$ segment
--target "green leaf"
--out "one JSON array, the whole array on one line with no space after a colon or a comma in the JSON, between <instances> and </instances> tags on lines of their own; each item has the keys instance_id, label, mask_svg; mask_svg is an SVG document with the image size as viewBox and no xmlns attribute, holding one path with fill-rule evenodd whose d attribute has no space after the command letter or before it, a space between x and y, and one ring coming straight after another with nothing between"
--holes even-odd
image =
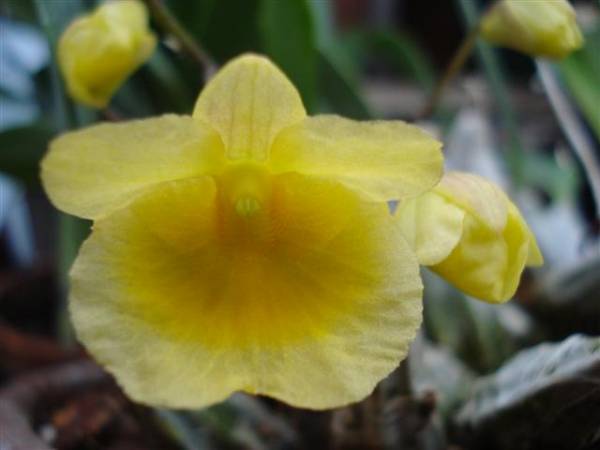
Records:
<instances>
[{"instance_id":1,"label":"green leaf","mask_svg":"<svg viewBox=\"0 0 600 450\"><path fill-rule=\"evenodd\" d=\"M309 112L313 111L316 98L317 70L317 61L316 38L311 10L306 0L288 0L284 2L277 0L261 0L258 15L258 22L262 45L266 53L290 78L299 91Z\"/></svg>"},{"instance_id":2,"label":"green leaf","mask_svg":"<svg viewBox=\"0 0 600 450\"><path fill-rule=\"evenodd\" d=\"M152 57L141 71L141 75L148 75L144 80L150 96L156 101L161 112L166 112L189 113L192 109L198 92L191 92L191 87L184 81L182 76L178 72L170 55L162 46L158 46Z\"/></svg>"},{"instance_id":3,"label":"green leaf","mask_svg":"<svg viewBox=\"0 0 600 450\"><path fill-rule=\"evenodd\" d=\"M600 339L580 335L575 335L560 343L543 344L521 352L494 374L481 380L476 384L470 399L461 409L456 417L456 423L468 439L465 448L488 448L484 443L494 442L494 449L502 450L547 448L576 450L598 448L600 437L598 433L598 419L600 413Z\"/></svg>"},{"instance_id":4,"label":"green leaf","mask_svg":"<svg viewBox=\"0 0 600 450\"><path fill-rule=\"evenodd\" d=\"M170 0L169 4L180 22L184 25L215 60L221 64L242 53L252 51L257 52L260 48L260 42L257 24L257 16L259 4L259 0L196 0L192 1L186 0Z\"/></svg>"},{"instance_id":5,"label":"green leaf","mask_svg":"<svg viewBox=\"0 0 600 450\"><path fill-rule=\"evenodd\" d=\"M217 0L195 0L191 2L188 0L167 0L165 3L171 12L184 24L187 31L198 37L203 36L206 32L212 19L213 13L217 4ZM234 10L231 14L235 14Z\"/></svg>"},{"instance_id":6,"label":"green leaf","mask_svg":"<svg viewBox=\"0 0 600 450\"><path fill-rule=\"evenodd\" d=\"M80 0L75 0L56 2L50 2L43 0L34 0L38 17L48 39L52 52L51 72L53 117L57 131L63 131L76 126L85 124L80 119L87 121L93 118L94 114L84 108L75 107L66 95L64 86L61 79L56 59L56 45L61 34L71 21L84 11L83 4ZM89 232L90 225L86 221L61 214L59 222L59 269L61 276L61 287L64 293L56 324L60 340L66 345L74 343L74 333L70 323L67 309L66 294L68 283L68 271L77 253L79 246Z\"/></svg>"},{"instance_id":7,"label":"green leaf","mask_svg":"<svg viewBox=\"0 0 600 450\"><path fill-rule=\"evenodd\" d=\"M56 58L56 47L61 34L71 21L84 12L84 8L81 0L75 0L59 2L54 2L51 6L47 1L41 0L34 0L34 2L39 20L48 40L51 50L52 58L50 67L51 71L53 116L57 129L61 131L75 126L75 111L73 105L66 96L66 91L61 78Z\"/></svg>"},{"instance_id":8,"label":"green leaf","mask_svg":"<svg viewBox=\"0 0 600 450\"><path fill-rule=\"evenodd\" d=\"M338 53L325 49L319 50L320 90L321 95L327 104L326 105L331 111L354 119L369 119L373 117L367 105L365 104L358 91L358 87L352 77L352 73L358 72L354 67L348 66Z\"/></svg>"},{"instance_id":9,"label":"green leaf","mask_svg":"<svg viewBox=\"0 0 600 450\"><path fill-rule=\"evenodd\" d=\"M297 448L299 437L294 428L280 416L261 403L259 399L239 393L221 403L196 411L170 411L162 409L156 409L156 414L171 436L183 445L186 449L227 448L270 449Z\"/></svg>"},{"instance_id":10,"label":"green leaf","mask_svg":"<svg viewBox=\"0 0 600 450\"><path fill-rule=\"evenodd\" d=\"M374 31L366 31L359 34L357 38L361 44L363 53L367 55L375 54L390 64L392 68L400 74L408 76L420 84L422 88L428 91L432 89L436 78L435 71L431 62L426 55L409 35L385 30L378 30Z\"/></svg>"},{"instance_id":11,"label":"green leaf","mask_svg":"<svg viewBox=\"0 0 600 450\"><path fill-rule=\"evenodd\" d=\"M577 168L573 165L567 162L559 165L555 158L543 154L531 152L524 152L521 156L525 184L529 186L534 186L542 188L555 202L576 197L579 185L579 174Z\"/></svg>"},{"instance_id":12,"label":"green leaf","mask_svg":"<svg viewBox=\"0 0 600 450\"><path fill-rule=\"evenodd\" d=\"M3 2L0 2L0 11L4 15L8 16L12 19L23 20L29 22L35 22L36 17L36 13L35 8L33 2L29 1L19 0L3 0Z\"/></svg>"},{"instance_id":13,"label":"green leaf","mask_svg":"<svg viewBox=\"0 0 600 450\"><path fill-rule=\"evenodd\" d=\"M364 101L359 91L359 85L360 63L353 53L351 48L335 34L333 18L332 2L317 0L308 0L308 5L313 18L316 39L318 67L318 89L319 97L318 112L327 112L339 114L356 119L371 119L373 115Z\"/></svg>"},{"instance_id":14,"label":"green leaf","mask_svg":"<svg viewBox=\"0 0 600 450\"><path fill-rule=\"evenodd\" d=\"M333 15L332 6L332 2L319 0L308 0L308 5L311 11L314 23L317 45L320 48L325 48L335 44L335 39Z\"/></svg>"},{"instance_id":15,"label":"green leaf","mask_svg":"<svg viewBox=\"0 0 600 450\"><path fill-rule=\"evenodd\" d=\"M200 429L198 425L188 413L184 412L167 410L168 409L154 409L159 424L163 426L166 432L186 450L193 450L209 448L214 448L204 429Z\"/></svg>"},{"instance_id":16,"label":"green leaf","mask_svg":"<svg viewBox=\"0 0 600 450\"><path fill-rule=\"evenodd\" d=\"M600 140L600 50L600 26L593 31L585 34L585 44L583 48L573 53L558 64L562 75L568 87L592 129L594 130L596 137Z\"/></svg>"},{"instance_id":17,"label":"green leaf","mask_svg":"<svg viewBox=\"0 0 600 450\"><path fill-rule=\"evenodd\" d=\"M44 122L40 122L27 126L6 130L0 133L0 166L1 170L18 178L29 184L36 184L39 180L39 163L47 148L49 142L55 133L51 126Z\"/></svg>"}]
</instances>

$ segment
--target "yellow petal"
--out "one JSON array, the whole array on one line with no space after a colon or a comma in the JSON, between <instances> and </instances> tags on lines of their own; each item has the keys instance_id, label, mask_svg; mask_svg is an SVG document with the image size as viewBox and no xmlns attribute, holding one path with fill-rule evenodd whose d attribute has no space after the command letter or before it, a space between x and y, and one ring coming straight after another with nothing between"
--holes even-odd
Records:
<instances>
[{"instance_id":1,"label":"yellow petal","mask_svg":"<svg viewBox=\"0 0 600 450\"><path fill-rule=\"evenodd\" d=\"M350 188L357 190L372 200L383 201L413 196L425 191L437 183L442 173L443 158L440 150L441 144L419 128L399 121L387 121L359 122L335 116L325 115L307 118L302 122L283 131L276 139L271 153L270 168L276 172L296 171L300 173L335 179Z\"/></svg>"},{"instance_id":2,"label":"yellow petal","mask_svg":"<svg viewBox=\"0 0 600 450\"><path fill-rule=\"evenodd\" d=\"M537 0L533 1L515 0L501 0L483 17L481 28L482 37L492 43L508 47L535 56L543 56L553 58L563 58L573 51L581 47L583 43L583 37L577 24L575 12L567 0Z\"/></svg>"},{"instance_id":3,"label":"yellow petal","mask_svg":"<svg viewBox=\"0 0 600 450\"><path fill-rule=\"evenodd\" d=\"M439 184L435 189L437 193L475 216L496 231L500 232L505 228L508 211L508 199L506 195L498 186L490 182L484 178L473 174L462 172L447 172L443 177Z\"/></svg>"},{"instance_id":4,"label":"yellow petal","mask_svg":"<svg viewBox=\"0 0 600 450\"><path fill-rule=\"evenodd\" d=\"M222 143L214 131L200 125L189 117L169 115L156 118L112 124L100 124L78 131L64 134L52 142L48 153L42 162L42 180L49 197L57 207L69 213L86 218L96 219L125 204L147 187L159 182L195 176L215 170L222 163L223 157Z\"/></svg>"},{"instance_id":5,"label":"yellow petal","mask_svg":"<svg viewBox=\"0 0 600 450\"><path fill-rule=\"evenodd\" d=\"M527 266L534 267L538 267L544 265L544 260L543 255L538 245L534 234L529 230L529 249L527 262Z\"/></svg>"},{"instance_id":6,"label":"yellow petal","mask_svg":"<svg viewBox=\"0 0 600 450\"><path fill-rule=\"evenodd\" d=\"M416 261L383 204L362 203L356 195L335 183L311 180L295 174L271 177L240 166L234 175L167 182L139 197L129 206L96 223L92 236L83 246L72 273L71 310L78 335L97 359L108 367L129 395L141 402L167 406L196 408L214 403L239 390L268 395L297 406L312 408L335 407L364 398L403 358L421 320L421 285ZM234 200L259 191L258 186L264 189L255 208L237 210ZM255 183L247 182L256 174Z\"/></svg>"},{"instance_id":7,"label":"yellow petal","mask_svg":"<svg viewBox=\"0 0 600 450\"><path fill-rule=\"evenodd\" d=\"M526 243L526 251L527 255L525 263L526 266L536 267L543 265L544 261L542 253L538 246L536 238L518 209L512 202L508 201L508 208L509 220L512 220L512 226L520 229L516 233ZM508 224L507 229L511 227Z\"/></svg>"},{"instance_id":8,"label":"yellow petal","mask_svg":"<svg viewBox=\"0 0 600 450\"><path fill-rule=\"evenodd\" d=\"M505 288L506 273L511 263L508 259L508 249L506 244L499 234L471 215L467 213L463 225L463 232L460 242L446 259L436 265L432 266L433 270L462 291L474 297L493 303L500 303L511 299L504 296Z\"/></svg>"},{"instance_id":9,"label":"yellow petal","mask_svg":"<svg viewBox=\"0 0 600 450\"><path fill-rule=\"evenodd\" d=\"M59 65L66 82L70 95L78 101L89 106L100 108L106 106L113 94L129 75L148 59L156 46L156 36L148 29L148 15L143 2L131 0L107 1L90 15L83 16L74 21L65 31L61 37L58 46Z\"/></svg>"},{"instance_id":10,"label":"yellow petal","mask_svg":"<svg viewBox=\"0 0 600 450\"><path fill-rule=\"evenodd\" d=\"M463 227L459 242L447 257L432 264L432 269L451 283L471 296L493 303L505 302L513 296L518 286L521 275L526 265L541 264L543 260L532 233L517 208L497 186L478 176L459 172L447 173L437 187L428 195L440 197L464 211ZM436 207L429 209L433 222L438 215L439 220L447 220L447 208ZM432 240L435 244L440 238L432 236ZM414 201L422 201L423 196Z\"/></svg>"},{"instance_id":11,"label":"yellow petal","mask_svg":"<svg viewBox=\"0 0 600 450\"><path fill-rule=\"evenodd\" d=\"M502 298L510 299L515 293L519 284L521 274L526 266L530 249L530 238L531 234L519 211L513 203L509 201L509 210L507 224L502 235L507 247L507 267L504 275Z\"/></svg>"},{"instance_id":12,"label":"yellow petal","mask_svg":"<svg viewBox=\"0 0 600 450\"><path fill-rule=\"evenodd\" d=\"M415 252L420 264L428 266L437 264L446 258L458 244L462 234L465 211L435 192L429 192L416 198L404 200L399 205L394 215L405 237Z\"/></svg>"},{"instance_id":13,"label":"yellow petal","mask_svg":"<svg viewBox=\"0 0 600 450\"><path fill-rule=\"evenodd\" d=\"M217 73L204 89L198 99L193 114L194 118L209 124L218 131L225 145L228 158L261 161L267 160L273 139L281 130L302 120L306 114L299 94L296 89L281 71L266 58L255 55L244 55L233 60Z\"/></svg>"}]
</instances>

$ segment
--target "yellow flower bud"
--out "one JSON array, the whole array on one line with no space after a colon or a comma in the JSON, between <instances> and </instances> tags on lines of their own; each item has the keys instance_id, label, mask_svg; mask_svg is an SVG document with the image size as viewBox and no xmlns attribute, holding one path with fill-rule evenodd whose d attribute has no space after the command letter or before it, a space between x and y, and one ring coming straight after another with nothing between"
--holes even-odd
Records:
<instances>
[{"instance_id":1,"label":"yellow flower bud","mask_svg":"<svg viewBox=\"0 0 600 450\"><path fill-rule=\"evenodd\" d=\"M484 16L481 26L481 34L483 38L494 44L508 47L532 55L560 59L582 46L583 38L576 21L576 15L570 4L565 0L501 0Z\"/></svg>"},{"instance_id":2,"label":"yellow flower bud","mask_svg":"<svg viewBox=\"0 0 600 450\"><path fill-rule=\"evenodd\" d=\"M537 266L544 262L534 237L517 208L497 186L478 176L465 173L452 172L446 174L438 186L422 196L402 202L395 215L402 231L416 253L420 263L427 266L458 288L470 295L492 303L500 303L508 300L515 294L524 266Z\"/></svg>"},{"instance_id":3,"label":"yellow flower bud","mask_svg":"<svg viewBox=\"0 0 600 450\"><path fill-rule=\"evenodd\" d=\"M103 4L91 14L76 19L65 31L61 37L58 46L58 56L60 68L71 96L76 100L89 106L100 108L106 106L113 94L132 72L150 57L156 45L156 36L148 29L148 15L145 6L137 0L115 0Z\"/></svg>"}]
</instances>

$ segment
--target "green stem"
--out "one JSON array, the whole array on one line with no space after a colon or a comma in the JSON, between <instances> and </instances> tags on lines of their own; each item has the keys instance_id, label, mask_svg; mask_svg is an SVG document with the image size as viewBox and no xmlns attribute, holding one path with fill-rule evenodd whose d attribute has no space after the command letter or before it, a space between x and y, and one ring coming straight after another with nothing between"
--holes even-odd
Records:
<instances>
[{"instance_id":1,"label":"green stem","mask_svg":"<svg viewBox=\"0 0 600 450\"><path fill-rule=\"evenodd\" d=\"M204 71L205 81L216 71L216 65L210 56L197 42L194 38L160 0L144 0L157 23L168 33L174 36L179 42L182 48Z\"/></svg>"},{"instance_id":2,"label":"green stem","mask_svg":"<svg viewBox=\"0 0 600 450\"><path fill-rule=\"evenodd\" d=\"M498 106L501 117L502 125L508 134L507 163L508 169L517 188L522 184L523 176L520 161L523 148L517 123L517 116L510 99L506 77L499 61L492 48L484 42L479 40L476 45L477 54L486 74L494 99ZM458 0L461 12L467 26L472 27L479 22L480 18L476 7L476 3L472 0Z\"/></svg>"},{"instance_id":3,"label":"green stem","mask_svg":"<svg viewBox=\"0 0 600 450\"><path fill-rule=\"evenodd\" d=\"M477 41L480 27L478 25L473 27L469 33L462 42L460 46L454 54L449 64L446 68L442 77L438 79L430 96L425 106L419 115L422 118L426 118L432 115L437 108L443 96L444 91L451 82L456 76L464 65L471 53Z\"/></svg>"}]
</instances>

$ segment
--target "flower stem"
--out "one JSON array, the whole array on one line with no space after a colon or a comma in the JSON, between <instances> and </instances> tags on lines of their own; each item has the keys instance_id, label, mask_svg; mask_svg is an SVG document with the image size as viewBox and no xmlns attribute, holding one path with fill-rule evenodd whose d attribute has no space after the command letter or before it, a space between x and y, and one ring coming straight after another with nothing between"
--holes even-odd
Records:
<instances>
[{"instance_id":1,"label":"flower stem","mask_svg":"<svg viewBox=\"0 0 600 450\"><path fill-rule=\"evenodd\" d=\"M455 77L464 65L471 53L477 41L480 29L479 25L475 25L462 42L460 46L453 55L452 59L446 68L442 77L438 79L428 100L420 115L421 119L431 116L435 111L442 98L446 88Z\"/></svg>"},{"instance_id":2,"label":"flower stem","mask_svg":"<svg viewBox=\"0 0 600 450\"><path fill-rule=\"evenodd\" d=\"M160 0L144 0L157 23L168 33L174 36L178 41L184 51L203 69L205 80L209 79L216 70L216 64L210 56L197 42L194 38L183 26Z\"/></svg>"},{"instance_id":3,"label":"flower stem","mask_svg":"<svg viewBox=\"0 0 600 450\"><path fill-rule=\"evenodd\" d=\"M477 56L484 70L494 99L497 105L500 116L502 127L506 133L507 139L505 155L508 170L516 189L522 187L523 182L522 161L523 148L518 123L518 116L512 104L506 76L502 65L494 51L488 44L480 40L477 44ZM485 13L479 14L476 3L471 0L457 0L458 5L464 21L467 26L474 26L480 22Z\"/></svg>"}]
</instances>

